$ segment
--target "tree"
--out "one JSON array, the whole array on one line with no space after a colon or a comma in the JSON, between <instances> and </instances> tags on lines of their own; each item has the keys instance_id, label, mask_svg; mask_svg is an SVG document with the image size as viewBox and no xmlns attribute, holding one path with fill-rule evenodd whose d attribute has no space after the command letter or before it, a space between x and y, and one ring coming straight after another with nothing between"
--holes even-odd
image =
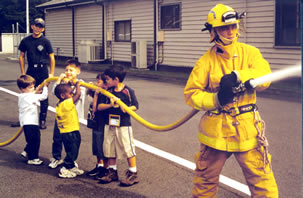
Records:
<instances>
[{"instance_id":1,"label":"tree","mask_svg":"<svg viewBox=\"0 0 303 198\"><path fill-rule=\"evenodd\" d=\"M12 24L16 25L17 21L19 24L19 32L24 33L26 32L26 0L1 0L0 3L0 33L12 33ZM34 18L41 17L43 18L43 14L42 10L37 9L36 6L51 0L29 0L29 17L30 23Z\"/></svg>"}]
</instances>

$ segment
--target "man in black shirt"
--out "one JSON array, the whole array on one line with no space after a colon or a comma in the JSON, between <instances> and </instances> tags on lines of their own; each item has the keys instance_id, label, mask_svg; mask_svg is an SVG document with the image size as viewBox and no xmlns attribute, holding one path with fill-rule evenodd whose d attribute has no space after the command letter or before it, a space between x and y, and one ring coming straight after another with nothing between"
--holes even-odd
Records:
<instances>
[{"instance_id":1,"label":"man in black shirt","mask_svg":"<svg viewBox=\"0 0 303 198\"><path fill-rule=\"evenodd\" d=\"M45 21L41 18L36 18L31 26L33 31L32 35L25 37L21 42L19 46L20 53L19 62L20 66L21 74L25 74L25 54L26 54L28 66L26 73L31 76L36 80L36 87L42 83L46 79L54 76L55 63L54 52L52 46L50 42L43 34L45 27ZM46 120L48 104L48 99L40 102L40 112L39 119L40 129L46 129ZM48 65L50 65L50 71L48 74Z\"/></svg>"}]
</instances>

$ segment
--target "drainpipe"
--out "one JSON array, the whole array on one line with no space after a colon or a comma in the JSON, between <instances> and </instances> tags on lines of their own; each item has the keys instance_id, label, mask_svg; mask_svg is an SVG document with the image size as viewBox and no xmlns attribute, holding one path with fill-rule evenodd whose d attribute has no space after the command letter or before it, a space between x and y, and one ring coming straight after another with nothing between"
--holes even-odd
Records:
<instances>
[{"instance_id":1,"label":"drainpipe","mask_svg":"<svg viewBox=\"0 0 303 198\"><path fill-rule=\"evenodd\" d=\"M105 35L106 37L105 33L106 35L105 27L106 29L105 23L106 19L105 21L105 6L103 2L99 2L98 0L95 0L95 4L100 5L98 6L102 6L102 45L101 43L102 47L102 51L103 59L105 59L106 55L106 44L105 37L106 39Z\"/></svg>"},{"instance_id":2,"label":"drainpipe","mask_svg":"<svg viewBox=\"0 0 303 198\"><path fill-rule=\"evenodd\" d=\"M75 58L75 9L76 8L72 7L72 39L73 53L73 58Z\"/></svg>"},{"instance_id":3,"label":"drainpipe","mask_svg":"<svg viewBox=\"0 0 303 198\"><path fill-rule=\"evenodd\" d=\"M103 59L105 59L106 53L106 44L105 37L106 39L105 35L105 31L106 33L105 28L105 8L103 3L102 5L102 21L103 19L102 24L102 38L103 54Z\"/></svg>"},{"instance_id":4,"label":"drainpipe","mask_svg":"<svg viewBox=\"0 0 303 198\"><path fill-rule=\"evenodd\" d=\"M157 40L158 25L157 20L158 22L158 3L157 1L159 0L154 0L154 57L155 71L159 70L158 69L157 66L158 68L158 52L157 47L158 49Z\"/></svg>"}]
</instances>

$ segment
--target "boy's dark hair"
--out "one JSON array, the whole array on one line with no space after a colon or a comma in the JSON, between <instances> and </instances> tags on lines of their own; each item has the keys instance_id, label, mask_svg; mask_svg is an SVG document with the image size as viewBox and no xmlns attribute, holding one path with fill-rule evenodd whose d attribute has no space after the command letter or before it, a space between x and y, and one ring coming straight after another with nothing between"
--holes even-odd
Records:
<instances>
[{"instance_id":1,"label":"boy's dark hair","mask_svg":"<svg viewBox=\"0 0 303 198\"><path fill-rule=\"evenodd\" d=\"M19 88L20 89L24 89L33 84L35 85L36 81L32 76L28 75L21 75L17 80L17 84Z\"/></svg>"},{"instance_id":2,"label":"boy's dark hair","mask_svg":"<svg viewBox=\"0 0 303 198\"><path fill-rule=\"evenodd\" d=\"M120 82L124 82L123 81L125 77L127 72L126 71L123 66L112 66L105 70L104 74L108 76L113 79L117 78L116 77L118 78Z\"/></svg>"},{"instance_id":3,"label":"boy's dark hair","mask_svg":"<svg viewBox=\"0 0 303 198\"><path fill-rule=\"evenodd\" d=\"M96 79L102 80L104 84L105 82L106 84L106 77L104 73L98 73L96 77Z\"/></svg>"},{"instance_id":4,"label":"boy's dark hair","mask_svg":"<svg viewBox=\"0 0 303 198\"><path fill-rule=\"evenodd\" d=\"M61 96L61 94L63 94L67 92L71 86L68 84L58 84L55 88L54 92L57 98L60 100L62 99Z\"/></svg>"},{"instance_id":5,"label":"boy's dark hair","mask_svg":"<svg viewBox=\"0 0 303 198\"><path fill-rule=\"evenodd\" d=\"M81 65L79 61L75 59L68 59L65 63L65 67L69 66L70 65L75 65L77 69L78 68L81 69Z\"/></svg>"}]
</instances>

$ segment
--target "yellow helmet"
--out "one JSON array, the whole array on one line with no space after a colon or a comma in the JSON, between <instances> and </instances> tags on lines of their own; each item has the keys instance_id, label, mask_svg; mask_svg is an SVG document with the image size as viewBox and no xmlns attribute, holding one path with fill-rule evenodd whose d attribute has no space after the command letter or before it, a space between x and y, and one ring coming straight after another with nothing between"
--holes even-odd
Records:
<instances>
[{"instance_id":1,"label":"yellow helmet","mask_svg":"<svg viewBox=\"0 0 303 198\"><path fill-rule=\"evenodd\" d=\"M240 19L242 15L239 16L237 12L232 8L229 6L221 4L217 4L216 6L211 9L209 13L207 18L207 22L205 24L205 28L201 31L207 30L211 31L210 30L215 27L225 26L227 25L236 24L240 22Z\"/></svg>"}]
</instances>

